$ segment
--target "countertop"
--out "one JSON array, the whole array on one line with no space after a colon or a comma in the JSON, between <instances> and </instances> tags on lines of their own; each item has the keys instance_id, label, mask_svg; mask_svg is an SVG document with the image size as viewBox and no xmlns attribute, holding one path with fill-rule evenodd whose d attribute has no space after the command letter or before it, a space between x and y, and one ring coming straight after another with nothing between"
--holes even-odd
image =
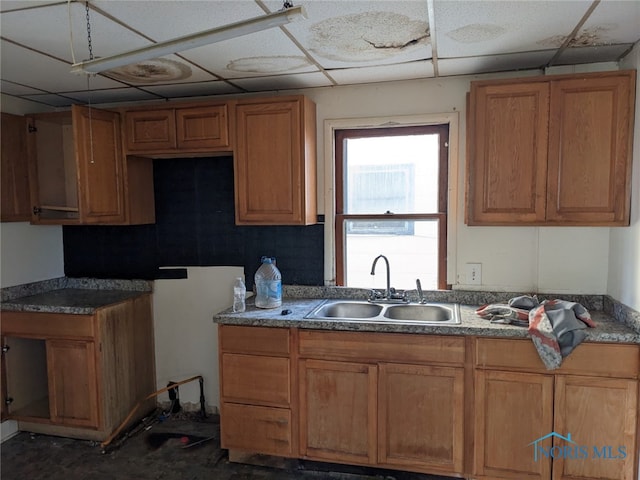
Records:
<instances>
[{"instance_id":1,"label":"countertop","mask_svg":"<svg viewBox=\"0 0 640 480\"><path fill-rule=\"evenodd\" d=\"M92 314L99 308L124 301L142 294L143 292L135 291L101 290L67 288L19 298L0 304L1 311L18 311L75 314Z\"/></svg>"},{"instance_id":2,"label":"countertop","mask_svg":"<svg viewBox=\"0 0 640 480\"><path fill-rule=\"evenodd\" d=\"M376 323L356 321L307 319L303 318L324 300L315 298L284 298L281 307L274 309L262 309L255 307L252 300L247 300L247 310L242 313L234 313L229 309L214 315L213 321L220 324L315 329L350 331L368 331L398 333L454 335L523 338L530 338L526 328L511 325L491 323L475 314L476 305L460 305L461 325L422 325L385 322ZM640 344L640 333L603 312L591 310L591 316L598 327L586 329L588 336L586 341L599 342L630 343ZM291 310L285 315L280 314L284 310Z\"/></svg>"}]
</instances>

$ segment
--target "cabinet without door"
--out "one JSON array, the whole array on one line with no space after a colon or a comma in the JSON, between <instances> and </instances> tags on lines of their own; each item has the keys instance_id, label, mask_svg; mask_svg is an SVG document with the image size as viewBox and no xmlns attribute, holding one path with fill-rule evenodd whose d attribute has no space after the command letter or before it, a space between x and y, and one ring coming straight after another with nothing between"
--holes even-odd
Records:
<instances>
[{"instance_id":1,"label":"cabinet without door","mask_svg":"<svg viewBox=\"0 0 640 480\"><path fill-rule=\"evenodd\" d=\"M470 225L629 225L632 146L636 71L622 71L589 74L536 77L522 79L472 82L468 114L467 193L466 221Z\"/></svg>"},{"instance_id":2,"label":"cabinet without door","mask_svg":"<svg viewBox=\"0 0 640 480\"><path fill-rule=\"evenodd\" d=\"M132 299L98 309L94 315L86 315L28 312L3 312L1 329L3 345L6 351L3 355L3 393L10 401L5 412L7 418L17 420L20 430L94 440L105 440L137 403L155 390L155 374L153 344L153 328L150 295L144 294ZM152 398L139 412L143 415L156 405Z\"/></svg>"},{"instance_id":3,"label":"cabinet without door","mask_svg":"<svg viewBox=\"0 0 640 480\"><path fill-rule=\"evenodd\" d=\"M32 223L45 224L142 224L155 222L153 186L152 160L134 157L123 159L120 130L119 113L74 105L70 112L63 112L36 114L29 117L30 127L31 196L33 208Z\"/></svg>"}]
</instances>

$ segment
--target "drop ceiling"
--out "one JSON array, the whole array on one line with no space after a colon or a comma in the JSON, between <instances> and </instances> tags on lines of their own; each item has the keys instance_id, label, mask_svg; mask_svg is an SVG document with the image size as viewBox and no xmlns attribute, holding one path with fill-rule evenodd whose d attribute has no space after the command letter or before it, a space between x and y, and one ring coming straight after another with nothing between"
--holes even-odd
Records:
<instances>
[{"instance_id":1,"label":"drop ceiling","mask_svg":"<svg viewBox=\"0 0 640 480\"><path fill-rule=\"evenodd\" d=\"M398 1L368 0L296 0L292 3L305 7L307 18L288 25L197 48L90 77L69 73L72 64L89 58L87 27L89 23L93 56L102 57L281 10L284 2L265 0L204 1L192 0L90 0L88 4L83 1L2 0L0 7L0 92L54 107L66 107L74 103L111 103L271 91L546 68L555 66L620 61L640 39L640 0L528 0L506 1L482 0L420 0Z\"/></svg>"}]
</instances>

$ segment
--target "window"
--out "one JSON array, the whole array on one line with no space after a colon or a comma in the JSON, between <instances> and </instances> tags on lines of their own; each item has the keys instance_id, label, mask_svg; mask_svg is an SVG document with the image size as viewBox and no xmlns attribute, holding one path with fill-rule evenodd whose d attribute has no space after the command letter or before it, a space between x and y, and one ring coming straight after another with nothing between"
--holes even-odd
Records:
<instances>
[{"instance_id":1,"label":"window","mask_svg":"<svg viewBox=\"0 0 640 480\"><path fill-rule=\"evenodd\" d=\"M372 288L371 265L376 255L383 254L388 258L391 266L391 286L404 289L415 288L415 282L418 277L424 289L446 289L446 248L448 153L448 125L431 125L357 129L335 130L336 188L336 279L338 285L367 288ZM380 277L385 278L385 273L381 271Z\"/></svg>"}]
</instances>

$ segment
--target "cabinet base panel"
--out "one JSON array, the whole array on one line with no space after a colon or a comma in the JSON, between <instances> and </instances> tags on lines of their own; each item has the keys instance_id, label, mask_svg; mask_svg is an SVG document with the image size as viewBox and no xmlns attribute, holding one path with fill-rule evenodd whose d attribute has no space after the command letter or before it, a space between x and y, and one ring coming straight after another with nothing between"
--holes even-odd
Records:
<instances>
[{"instance_id":1,"label":"cabinet base panel","mask_svg":"<svg viewBox=\"0 0 640 480\"><path fill-rule=\"evenodd\" d=\"M102 441L108 437L109 432L101 430L93 430L84 428L68 427L43 423L18 421L18 428L20 431L24 431L41 434L65 437L74 438L83 440Z\"/></svg>"},{"instance_id":2,"label":"cabinet base panel","mask_svg":"<svg viewBox=\"0 0 640 480\"><path fill-rule=\"evenodd\" d=\"M243 451L232 449L228 449L228 462L281 469L287 471L300 471L334 472L358 475L362 475L381 476L381 478L397 476L398 470L402 471L411 472L411 470L379 468L375 467L350 465L293 458L288 458ZM444 475L437 478L473 478L457 474L440 474L436 472L431 472L432 475Z\"/></svg>"}]
</instances>

